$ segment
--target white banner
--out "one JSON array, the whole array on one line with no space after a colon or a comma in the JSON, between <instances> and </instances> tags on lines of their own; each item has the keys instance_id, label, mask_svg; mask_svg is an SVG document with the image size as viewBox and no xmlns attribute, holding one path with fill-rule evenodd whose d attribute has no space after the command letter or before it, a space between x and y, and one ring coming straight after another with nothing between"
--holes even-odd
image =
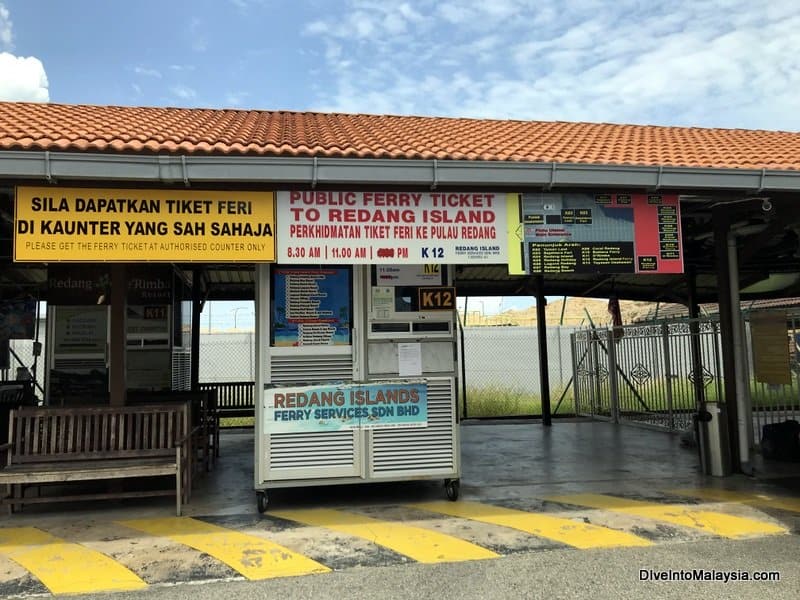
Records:
<instances>
[{"instance_id":1,"label":"white banner","mask_svg":"<svg viewBox=\"0 0 800 600\"><path fill-rule=\"evenodd\" d=\"M284 264L382 264L505 264L508 260L506 193L476 192L400 192L293 191L277 193L277 261Z\"/></svg>"}]
</instances>

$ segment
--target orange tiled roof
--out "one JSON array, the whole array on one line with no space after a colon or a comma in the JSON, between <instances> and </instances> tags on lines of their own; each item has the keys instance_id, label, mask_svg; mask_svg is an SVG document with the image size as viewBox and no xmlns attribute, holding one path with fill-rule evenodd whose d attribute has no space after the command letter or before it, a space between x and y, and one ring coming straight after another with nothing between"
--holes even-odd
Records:
<instances>
[{"instance_id":1,"label":"orange tiled roof","mask_svg":"<svg viewBox=\"0 0 800 600\"><path fill-rule=\"evenodd\" d=\"M290 112L44 104L0 102L0 150L29 150L152 153L415 159L450 159L676 166L790 170L800 169L800 134L790 132L557 122Z\"/></svg>"}]
</instances>

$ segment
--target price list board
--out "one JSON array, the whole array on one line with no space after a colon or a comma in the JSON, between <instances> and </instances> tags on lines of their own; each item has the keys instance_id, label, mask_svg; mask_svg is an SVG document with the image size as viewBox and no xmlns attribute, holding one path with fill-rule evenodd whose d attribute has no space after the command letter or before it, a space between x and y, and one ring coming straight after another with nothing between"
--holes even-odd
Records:
<instances>
[{"instance_id":1,"label":"price list board","mask_svg":"<svg viewBox=\"0 0 800 600\"><path fill-rule=\"evenodd\" d=\"M350 325L352 310L351 277L349 268L344 267L326 268L294 267L290 268L277 268L273 271L272 332L272 345L277 346L295 346L350 345Z\"/></svg>"},{"instance_id":2,"label":"price list board","mask_svg":"<svg viewBox=\"0 0 800 600\"><path fill-rule=\"evenodd\" d=\"M671 206L658 206L659 251L661 259L670 260L680 260L680 250L681 252L678 225L677 207Z\"/></svg>"},{"instance_id":3,"label":"price list board","mask_svg":"<svg viewBox=\"0 0 800 600\"><path fill-rule=\"evenodd\" d=\"M532 242L528 244L529 252L530 268L532 273L607 273L634 272L634 253L633 244L628 242L613 244L598 242Z\"/></svg>"},{"instance_id":4,"label":"price list board","mask_svg":"<svg viewBox=\"0 0 800 600\"><path fill-rule=\"evenodd\" d=\"M683 273L679 199L677 195L613 193L596 194L574 193L537 193L520 195L520 230L522 234L522 258L524 271L530 273L592 273L605 274L628 273Z\"/></svg>"}]
</instances>

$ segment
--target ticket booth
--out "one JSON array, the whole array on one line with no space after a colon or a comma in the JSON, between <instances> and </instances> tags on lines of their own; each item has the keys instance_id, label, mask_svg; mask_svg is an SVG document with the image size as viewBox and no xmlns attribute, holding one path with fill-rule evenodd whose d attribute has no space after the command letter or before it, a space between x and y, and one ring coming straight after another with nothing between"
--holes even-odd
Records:
<instances>
[{"instance_id":1,"label":"ticket booth","mask_svg":"<svg viewBox=\"0 0 800 600\"><path fill-rule=\"evenodd\" d=\"M460 456L457 402L458 353L455 322L456 291L452 284L456 264L508 264L508 214L517 217L518 196L491 192L387 191L292 191L276 193L276 263L257 265L256 426L255 487L260 511L266 510L270 488L367 482L442 479L447 497L455 501L459 494Z\"/></svg>"},{"instance_id":2,"label":"ticket booth","mask_svg":"<svg viewBox=\"0 0 800 600\"><path fill-rule=\"evenodd\" d=\"M270 488L441 478L448 498L458 498L460 472L456 390L457 354L455 331L455 293L447 265L429 264L424 265L263 265L257 269L259 323L270 343L261 345L258 364L263 364L262 396L256 406L256 486L259 511L267 510Z\"/></svg>"},{"instance_id":3,"label":"ticket booth","mask_svg":"<svg viewBox=\"0 0 800 600\"><path fill-rule=\"evenodd\" d=\"M110 276L108 266L101 264L80 264L76 265L51 265L48 270L48 305L47 309L48 339L46 358L46 382L48 403L54 405L87 404L107 404L109 397L109 356L111 307L109 303ZM125 312L126 346L126 387L132 391L151 391L190 388L190 352L189 343L191 311L188 288L169 265L150 265L146 267L132 265L128 268Z\"/></svg>"}]
</instances>

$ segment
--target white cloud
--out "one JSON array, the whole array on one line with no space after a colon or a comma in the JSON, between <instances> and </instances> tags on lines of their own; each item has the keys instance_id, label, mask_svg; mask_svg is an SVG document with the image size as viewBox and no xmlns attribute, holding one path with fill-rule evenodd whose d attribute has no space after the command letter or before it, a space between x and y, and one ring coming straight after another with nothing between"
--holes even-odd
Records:
<instances>
[{"instance_id":1,"label":"white cloud","mask_svg":"<svg viewBox=\"0 0 800 600\"><path fill-rule=\"evenodd\" d=\"M304 29L304 33L308 35L330 34L330 29L327 23L323 21L318 20L307 24Z\"/></svg>"},{"instance_id":2,"label":"white cloud","mask_svg":"<svg viewBox=\"0 0 800 600\"><path fill-rule=\"evenodd\" d=\"M573 120L800 130L800 104L795 91L800 88L800 17L795 0L773 0L766 8L746 0L668 1L535 0L424 0L399 5L371 0L351 0L340 16L314 21L304 31L323 43L321 55L336 81L321 88L318 106L321 110L556 120Z\"/></svg>"},{"instance_id":3,"label":"white cloud","mask_svg":"<svg viewBox=\"0 0 800 600\"><path fill-rule=\"evenodd\" d=\"M245 102L250 95L250 93L242 91L232 91L225 94L225 104L230 107L241 107Z\"/></svg>"},{"instance_id":4,"label":"white cloud","mask_svg":"<svg viewBox=\"0 0 800 600\"><path fill-rule=\"evenodd\" d=\"M12 23L8 9L0 2L0 48L11 50L13 47L12 42L13 38L12 31Z\"/></svg>"},{"instance_id":5,"label":"white cloud","mask_svg":"<svg viewBox=\"0 0 800 600\"><path fill-rule=\"evenodd\" d=\"M21 57L5 51L0 51L0 101L16 101L49 102L48 79L42 62L36 57ZM0 50L5 49L10 51L13 47L13 25L10 17L10 13L3 3L0 3Z\"/></svg>"},{"instance_id":6,"label":"white cloud","mask_svg":"<svg viewBox=\"0 0 800 600\"><path fill-rule=\"evenodd\" d=\"M426 18L408 3L395 4L391 2L363 0L352 0L353 11L345 15L340 19L319 19L308 23L304 29L305 34L315 36L325 35L343 40L370 40L379 41L384 38L393 38L405 35L412 26L425 26Z\"/></svg>"},{"instance_id":7,"label":"white cloud","mask_svg":"<svg viewBox=\"0 0 800 600\"><path fill-rule=\"evenodd\" d=\"M195 90L187 86L180 84L170 86L169 91L175 96L183 100L187 100L194 99L197 95Z\"/></svg>"},{"instance_id":8,"label":"white cloud","mask_svg":"<svg viewBox=\"0 0 800 600\"><path fill-rule=\"evenodd\" d=\"M517 18L526 14L532 3L524 0L459 0L442 2L437 5L434 12L449 23L474 29L484 31L500 22Z\"/></svg>"},{"instance_id":9,"label":"white cloud","mask_svg":"<svg viewBox=\"0 0 800 600\"><path fill-rule=\"evenodd\" d=\"M266 0L229 0L238 10L242 12L247 12L251 8L257 8L266 4Z\"/></svg>"},{"instance_id":10,"label":"white cloud","mask_svg":"<svg viewBox=\"0 0 800 600\"><path fill-rule=\"evenodd\" d=\"M19 57L6 52L0 52L0 71L3 75L0 79L0 100L7 101L49 102L48 81L43 64L37 57Z\"/></svg>"},{"instance_id":11,"label":"white cloud","mask_svg":"<svg viewBox=\"0 0 800 600\"><path fill-rule=\"evenodd\" d=\"M202 32L202 24L201 20L197 18L193 18L190 22L188 30L188 33L190 44L193 50L197 52L204 52L207 48L207 41L206 37Z\"/></svg>"},{"instance_id":12,"label":"white cloud","mask_svg":"<svg viewBox=\"0 0 800 600\"><path fill-rule=\"evenodd\" d=\"M157 78L161 78L162 76L161 72L156 69L142 67L137 65L134 69L134 73L141 76Z\"/></svg>"}]
</instances>

